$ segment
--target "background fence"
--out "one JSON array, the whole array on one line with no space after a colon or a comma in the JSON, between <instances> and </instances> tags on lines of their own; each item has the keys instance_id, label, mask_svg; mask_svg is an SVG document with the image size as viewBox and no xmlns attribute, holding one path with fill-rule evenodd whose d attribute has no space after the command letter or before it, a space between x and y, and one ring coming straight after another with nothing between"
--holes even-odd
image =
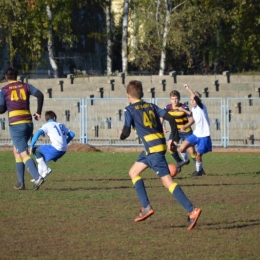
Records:
<instances>
[{"instance_id":1,"label":"background fence","mask_svg":"<svg viewBox=\"0 0 260 260\"><path fill-rule=\"evenodd\" d=\"M59 122L63 123L76 134L73 143L86 143L97 146L111 145L116 146L138 146L142 144L133 130L128 139L121 141L119 138L119 132L122 128L124 121L124 109L129 103L128 98L49 98L45 98L42 121L34 121L35 132L39 129L44 122L44 112L47 110L52 110L56 112ZM213 146L223 147L246 146L260 146L260 98L201 98L207 107L211 125L211 135ZM0 145L13 145L10 137L7 113L0 116ZM169 98L149 98L144 100L148 102L152 102L163 108L169 103ZM31 98L31 112L36 111L36 98ZM41 137L38 142L40 144L49 143L48 137ZM183 98L181 102L189 104L189 98ZM195 129L195 124L192 129Z\"/></svg>"}]
</instances>

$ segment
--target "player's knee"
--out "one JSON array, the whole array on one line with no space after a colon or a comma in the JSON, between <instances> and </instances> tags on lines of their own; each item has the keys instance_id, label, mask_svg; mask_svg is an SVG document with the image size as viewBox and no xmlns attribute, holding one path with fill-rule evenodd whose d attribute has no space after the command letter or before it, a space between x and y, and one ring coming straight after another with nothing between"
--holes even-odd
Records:
<instances>
[{"instance_id":1,"label":"player's knee","mask_svg":"<svg viewBox=\"0 0 260 260\"><path fill-rule=\"evenodd\" d=\"M196 155L196 160L197 162L201 162L202 160L202 155L198 153Z\"/></svg>"}]
</instances>

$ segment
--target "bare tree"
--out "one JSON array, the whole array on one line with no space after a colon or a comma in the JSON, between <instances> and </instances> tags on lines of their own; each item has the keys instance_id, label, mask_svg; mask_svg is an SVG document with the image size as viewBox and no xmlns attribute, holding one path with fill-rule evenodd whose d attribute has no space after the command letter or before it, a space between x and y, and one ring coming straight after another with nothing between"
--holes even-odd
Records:
<instances>
[{"instance_id":1,"label":"bare tree","mask_svg":"<svg viewBox=\"0 0 260 260\"><path fill-rule=\"evenodd\" d=\"M106 24L107 42L107 75L111 75L112 73L112 59L111 61L112 49L111 32L111 0L106 0L105 14L106 16Z\"/></svg>"},{"instance_id":2,"label":"bare tree","mask_svg":"<svg viewBox=\"0 0 260 260\"><path fill-rule=\"evenodd\" d=\"M48 52L50 64L54 72L54 77L57 78L58 76L58 67L56 61L55 62L54 47L53 31L52 24L52 13L51 9L49 5L46 5L46 9L47 15L49 22L48 38L48 42L47 44L48 48Z\"/></svg>"},{"instance_id":3,"label":"bare tree","mask_svg":"<svg viewBox=\"0 0 260 260\"><path fill-rule=\"evenodd\" d=\"M128 69L128 50L127 52L128 44L128 23L129 5L129 0L124 0L122 26L122 47L121 51L122 57L122 71L125 73L127 73Z\"/></svg>"},{"instance_id":4,"label":"bare tree","mask_svg":"<svg viewBox=\"0 0 260 260\"><path fill-rule=\"evenodd\" d=\"M166 52L166 48L169 30L170 30L170 25L171 15L173 11L182 5L186 2L186 0L174 7L172 5L172 1L164 0L165 16L165 20L163 28L162 41L161 56L160 61L160 65L159 74L160 76L164 75L165 70ZM158 6L160 1L158 1L157 5L157 9L156 16L157 18L159 9Z\"/></svg>"}]
</instances>

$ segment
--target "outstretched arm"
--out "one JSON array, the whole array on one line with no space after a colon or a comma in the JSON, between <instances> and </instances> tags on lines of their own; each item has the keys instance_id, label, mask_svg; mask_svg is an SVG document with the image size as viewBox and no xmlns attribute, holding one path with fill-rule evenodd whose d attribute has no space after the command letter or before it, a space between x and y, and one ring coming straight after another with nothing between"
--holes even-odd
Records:
<instances>
[{"instance_id":1,"label":"outstretched arm","mask_svg":"<svg viewBox=\"0 0 260 260\"><path fill-rule=\"evenodd\" d=\"M195 94L192 90L188 85L189 84L184 84L184 87L187 91L188 89L188 91L191 95L192 96L193 96L194 98Z\"/></svg>"}]
</instances>

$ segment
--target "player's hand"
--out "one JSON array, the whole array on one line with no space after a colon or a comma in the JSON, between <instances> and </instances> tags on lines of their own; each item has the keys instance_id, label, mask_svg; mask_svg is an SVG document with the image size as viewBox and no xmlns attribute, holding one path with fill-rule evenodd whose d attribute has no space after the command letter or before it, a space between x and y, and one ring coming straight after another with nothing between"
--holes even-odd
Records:
<instances>
[{"instance_id":1,"label":"player's hand","mask_svg":"<svg viewBox=\"0 0 260 260\"><path fill-rule=\"evenodd\" d=\"M188 84L184 84L184 88L188 90L189 90L189 88Z\"/></svg>"},{"instance_id":2,"label":"player's hand","mask_svg":"<svg viewBox=\"0 0 260 260\"><path fill-rule=\"evenodd\" d=\"M179 106L181 107L178 107L178 111L184 111L183 107Z\"/></svg>"},{"instance_id":3,"label":"player's hand","mask_svg":"<svg viewBox=\"0 0 260 260\"><path fill-rule=\"evenodd\" d=\"M163 131L164 133L168 133L169 131L164 127L163 126Z\"/></svg>"},{"instance_id":4,"label":"player's hand","mask_svg":"<svg viewBox=\"0 0 260 260\"><path fill-rule=\"evenodd\" d=\"M36 113L33 115L33 116L36 121L37 119L37 121L41 119L41 115Z\"/></svg>"},{"instance_id":5,"label":"player's hand","mask_svg":"<svg viewBox=\"0 0 260 260\"><path fill-rule=\"evenodd\" d=\"M177 143L173 141L172 141L170 146L170 150L173 152L177 152Z\"/></svg>"},{"instance_id":6,"label":"player's hand","mask_svg":"<svg viewBox=\"0 0 260 260\"><path fill-rule=\"evenodd\" d=\"M32 155L32 147L30 145L29 150L29 155Z\"/></svg>"}]
</instances>

